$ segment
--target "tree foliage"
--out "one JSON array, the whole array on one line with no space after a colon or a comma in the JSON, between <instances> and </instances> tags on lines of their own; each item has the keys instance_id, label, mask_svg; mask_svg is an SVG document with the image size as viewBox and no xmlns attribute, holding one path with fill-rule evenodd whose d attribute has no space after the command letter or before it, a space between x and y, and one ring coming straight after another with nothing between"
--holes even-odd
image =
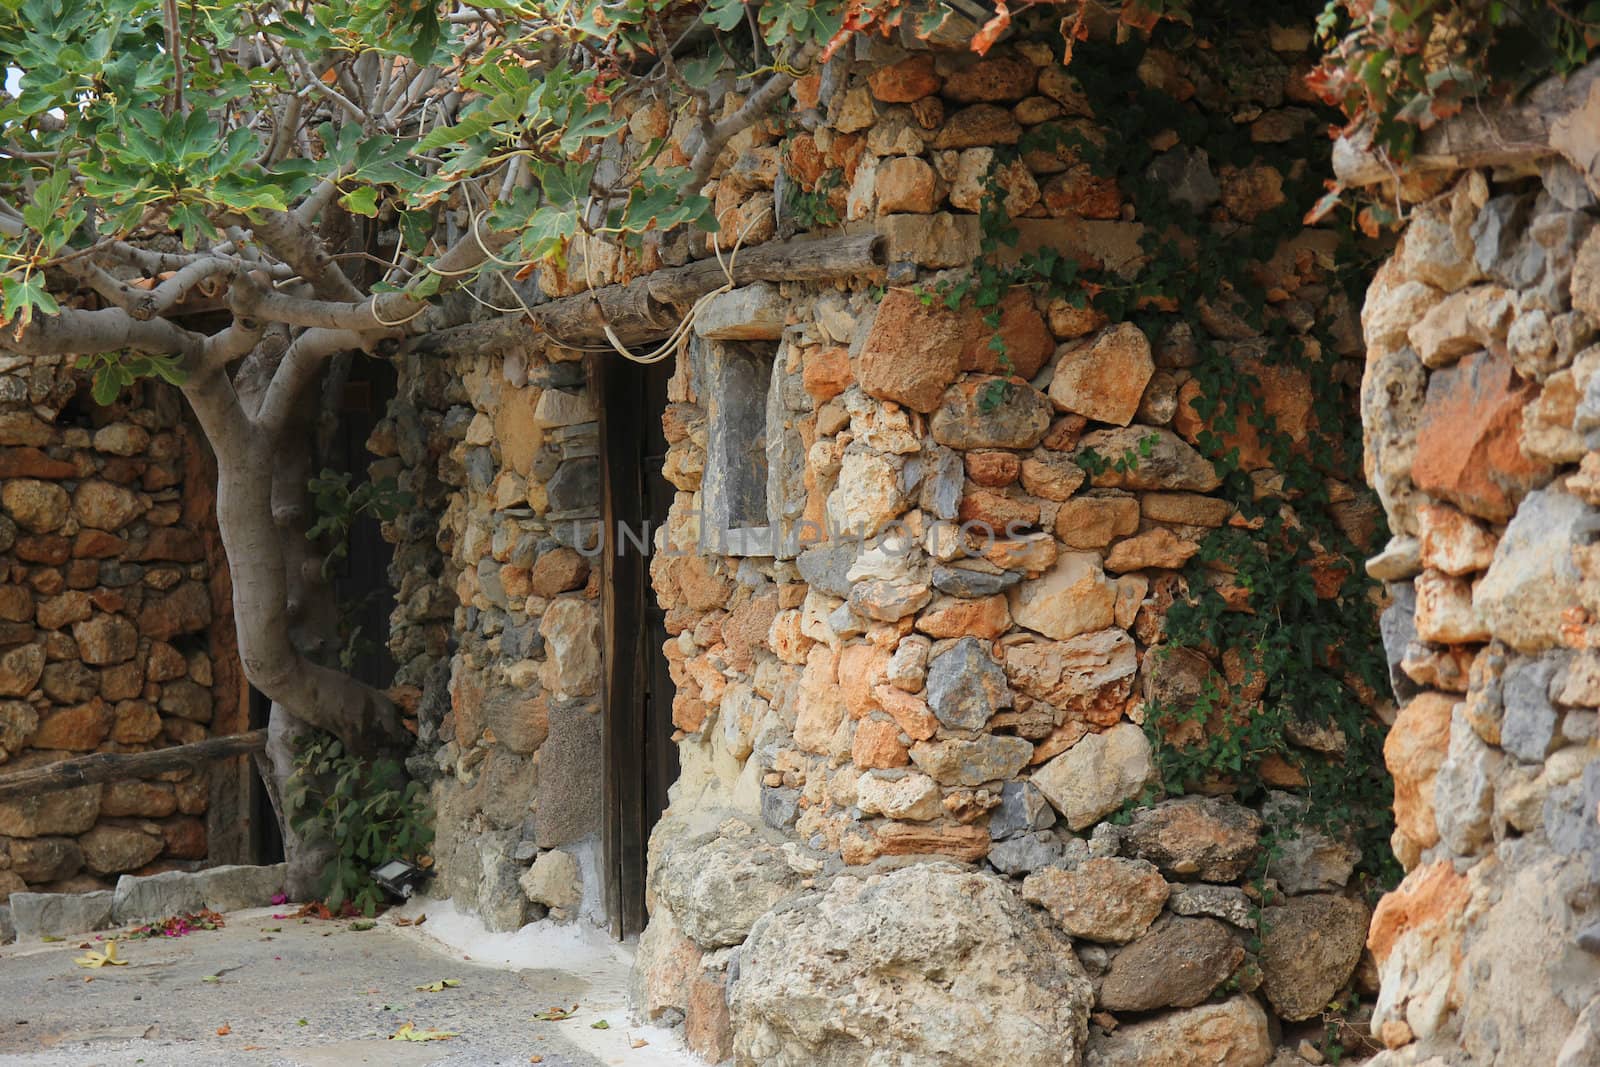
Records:
<instances>
[{"instance_id":1,"label":"tree foliage","mask_svg":"<svg viewBox=\"0 0 1600 1067\"><path fill-rule=\"evenodd\" d=\"M62 273L143 319L163 313L199 284L213 289L249 274L279 290L321 280L316 250L284 247L261 227L314 226L336 210L373 221L393 236L376 263L336 259L341 274L371 276L361 293L330 283L324 297L370 297L368 311L302 308L299 318L367 330L402 322L463 268L440 258L452 247L480 246L478 259L520 263L550 255L578 231L633 235L696 221L714 227L698 188L735 126L713 121L708 90L729 71L768 76L778 89L839 30L841 5L776 0L753 7L723 1L700 7L641 0L619 4L490 2L452 9L361 0L301 3L225 1L207 6L148 0L95 0L73 5L24 0L0 13L0 48L14 91L3 107L3 317L17 329L58 311ZM674 166L661 161L663 142L637 161L617 167L606 142L625 125L618 105L628 96L668 89L700 112L698 153ZM128 290L127 267L168 282L143 295ZM182 242L158 259L142 243L171 232ZM687 46L696 55L679 64L671 53Z\"/></svg>"},{"instance_id":2,"label":"tree foliage","mask_svg":"<svg viewBox=\"0 0 1600 1067\"><path fill-rule=\"evenodd\" d=\"M1354 124L1372 123L1374 145L1402 161L1411 151L1418 133L1461 111L1469 103L1489 95L1512 96L1551 74L1565 74L1584 64L1600 45L1600 2L1566 3L1556 0L1330 0L1317 26L1328 47L1326 59L1312 78L1312 85L1328 103L1341 107Z\"/></svg>"}]
</instances>

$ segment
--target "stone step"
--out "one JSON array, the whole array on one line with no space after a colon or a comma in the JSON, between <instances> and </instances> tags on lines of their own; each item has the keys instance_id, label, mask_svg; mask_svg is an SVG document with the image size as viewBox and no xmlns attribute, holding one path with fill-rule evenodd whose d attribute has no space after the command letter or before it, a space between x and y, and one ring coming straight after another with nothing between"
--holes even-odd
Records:
<instances>
[{"instance_id":1,"label":"stone step","mask_svg":"<svg viewBox=\"0 0 1600 1067\"><path fill-rule=\"evenodd\" d=\"M267 866L227 865L194 872L173 871L144 877L123 875L114 889L80 894L20 892L11 894L9 909L0 908L0 925L0 944L7 940L8 930L15 939L67 936L136 923L151 922L202 909L224 912L268 905L274 896L284 891L287 871L286 864Z\"/></svg>"}]
</instances>

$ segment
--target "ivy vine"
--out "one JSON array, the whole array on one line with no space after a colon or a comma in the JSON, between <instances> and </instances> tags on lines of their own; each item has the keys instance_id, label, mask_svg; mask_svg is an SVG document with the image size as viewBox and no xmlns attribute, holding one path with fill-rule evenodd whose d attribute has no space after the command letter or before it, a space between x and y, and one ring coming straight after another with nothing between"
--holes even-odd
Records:
<instances>
[{"instance_id":1,"label":"ivy vine","mask_svg":"<svg viewBox=\"0 0 1600 1067\"><path fill-rule=\"evenodd\" d=\"M1006 262L998 253L1018 242L1018 229L1000 207L1004 196L992 187L981 216L984 255L971 272L937 288L948 307L971 301L998 328L1000 300L1015 285L1135 324L1154 340L1186 326L1196 350L1190 373L1201 390L1191 405L1205 425L1196 442L1222 481L1217 493L1237 510L1235 523L1210 531L1185 569L1155 657L1190 648L1229 662L1192 700L1148 703L1145 721L1165 794L1228 791L1252 805L1299 777L1291 789L1307 802L1299 826L1270 825L1255 876L1263 881L1286 839L1310 829L1354 842L1367 891L1374 895L1399 880L1390 847L1392 786L1382 759L1384 728L1373 709L1388 683L1375 609L1377 589L1361 565L1369 547L1384 538L1380 508L1367 508L1378 528L1358 546L1337 520L1330 479L1372 504L1362 474L1357 380L1336 372L1334 307L1340 287L1348 306L1358 306L1377 253L1345 231L1310 324L1267 312L1270 294L1254 270L1298 232L1329 168L1329 142L1315 122L1284 143L1255 143L1230 114L1204 111L1144 84L1136 74L1147 49L1157 45L1202 65L1220 60L1192 48L1199 34L1218 32L1216 23L1157 25L1148 41L1078 42L1072 70L1096 114L1119 117L1099 127L1105 140L1090 141L1061 126L1035 127L1011 153L997 153L995 171L1031 150L1067 148L1098 178L1115 179L1144 229L1141 244L1147 262L1128 279L1047 248ZM1273 166L1283 178L1283 200L1245 224L1200 216L1150 170L1159 146L1204 149L1213 167ZM1206 307L1225 307L1259 335L1260 366L1303 372L1312 392L1309 432L1300 443L1264 408L1261 382L1213 339L1204 322ZM1242 431L1270 460L1270 487L1245 468L1237 440ZM1091 475L1138 465L1138 451L1117 457L1082 454L1078 461Z\"/></svg>"}]
</instances>

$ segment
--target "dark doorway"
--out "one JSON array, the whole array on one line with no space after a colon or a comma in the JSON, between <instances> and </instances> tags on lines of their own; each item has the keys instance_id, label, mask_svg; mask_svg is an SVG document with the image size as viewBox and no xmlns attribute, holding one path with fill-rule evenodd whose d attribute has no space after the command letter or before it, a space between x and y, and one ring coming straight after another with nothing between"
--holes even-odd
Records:
<instances>
[{"instance_id":1,"label":"dark doorway","mask_svg":"<svg viewBox=\"0 0 1600 1067\"><path fill-rule=\"evenodd\" d=\"M631 531L645 543L665 521L675 491L662 474L667 445L661 426L672 362L641 366L609 354L594 359L592 387L599 402L604 479L602 572L605 682L603 740L606 759L602 780L604 803L603 854L607 914L613 935L622 939L641 932L645 924L644 890L648 836L668 803L667 791L679 771L672 721L673 688L662 647L667 638L664 616L649 585L649 558L618 530Z\"/></svg>"},{"instance_id":2,"label":"dark doorway","mask_svg":"<svg viewBox=\"0 0 1600 1067\"><path fill-rule=\"evenodd\" d=\"M392 683L396 668L387 646L390 616L395 606L394 589L387 574L394 548L382 536L379 520L366 512L356 516L349 529L347 555L336 562L331 576L334 593L340 608L340 640L346 643L347 670L359 680L381 690ZM357 356L353 361L336 400L337 423L322 462L327 469L352 475L352 486L374 477L393 476L366 448L366 442L397 392L397 371L388 361ZM258 778L252 777L251 848L257 862L272 863L284 859L281 832L270 799ZM272 702L252 686L249 690L249 728L266 727Z\"/></svg>"}]
</instances>

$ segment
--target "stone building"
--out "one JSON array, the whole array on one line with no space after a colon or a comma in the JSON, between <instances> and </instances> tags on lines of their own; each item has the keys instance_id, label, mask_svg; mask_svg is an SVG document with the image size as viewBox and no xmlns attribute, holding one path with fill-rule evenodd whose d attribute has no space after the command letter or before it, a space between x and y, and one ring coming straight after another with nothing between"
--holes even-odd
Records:
<instances>
[{"instance_id":1,"label":"stone building","mask_svg":"<svg viewBox=\"0 0 1600 1067\"><path fill-rule=\"evenodd\" d=\"M647 1018L677 1024L706 1059L768 1064L929 1063L1267 1064L1281 1042L1361 1046L1376 975L1364 950L1373 885L1352 838L1308 824L1298 792L1312 763L1333 768L1358 741L1309 728L1247 796L1223 778L1164 793L1152 735L1181 749L1261 698L1267 684L1234 649L1164 649L1165 614L1196 579L1237 600L1246 594L1226 557L1185 572L1212 534L1251 527L1234 500L1283 492L1278 458L1318 456L1331 425L1353 426L1363 355L1356 307L1338 270L1339 232L1299 225L1326 127L1302 80L1312 63L1307 35L1257 28L1242 55L1249 75L1226 80L1205 53L1104 48L1113 87L1081 85L1047 44L1009 43L982 59L956 49L869 43L794 84L788 113L736 137L706 187L720 222L718 245L680 234L633 250L580 239L521 292L532 303L587 293L659 297L616 328L637 358L669 340L663 361L639 367L599 336L496 335L466 358L407 357L396 403L369 443L422 506L389 527L399 596L390 643L422 733L412 770L433 782L441 888L497 929L549 915L640 936L636 1005ZM1330 463L1311 478L1354 560L1302 532L1308 596L1334 605L1380 540L1378 507ZM1154 277L1194 251L1184 227L1253 244L1198 306ZM1146 293L1116 315L1016 279L1043 251L1106 287ZM1127 134L1103 109L1116 93L1163 97L1194 123ZM647 103L631 114L621 153L683 143L695 120ZM1234 418L1202 398L1202 365L1251 383ZM680 272L719 253L740 271L683 295ZM1146 708L1211 706L1213 720L1157 726ZM1140 208L1155 186L1178 216L1145 221ZM997 281L988 293L953 289L973 270ZM997 243L987 216L1000 205L1014 236ZM1364 716L1379 730L1383 696L1366 689Z\"/></svg>"},{"instance_id":2,"label":"stone building","mask_svg":"<svg viewBox=\"0 0 1600 1067\"><path fill-rule=\"evenodd\" d=\"M415 503L382 531L392 547L394 694L417 713L412 775L429 783L436 818L435 889L499 931L540 919L593 923L638 942L634 1005L712 1062L751 1064L1285 1065L1372 1054L1382 1065L1600 1063L1595 750L1600 699L1591 554L1600 295L1596 153L1573 131L1406 179L1409 224L1394 247L1301 220L1332 168L1308 32L1258 24L1172 50L1095 32L1064 68L1058 44L1021 32L980 58L952 40L865 40L792 86L786 106L732 140L704 188L720 233L652 235L637 248L580 238L529 278L493 282L531 305L579 298L569 332L506 331L483 317L481 346L401 355L396 395L366 445ZM0 587L0 768L69 752L188 739L243 723L227 650L225 574L203 529L203 459L159 388L132 411L81 406L66 369L0 379L6 584ZM0 889L77 886L207 854L200 818L229 788L186 779L0 806ZM698 119L655 100L633 110L615 151L683 162ZM1264 677L1265 649L1227 641L1290 642L1304 666Z\"/></svg>"}]
</instances>

